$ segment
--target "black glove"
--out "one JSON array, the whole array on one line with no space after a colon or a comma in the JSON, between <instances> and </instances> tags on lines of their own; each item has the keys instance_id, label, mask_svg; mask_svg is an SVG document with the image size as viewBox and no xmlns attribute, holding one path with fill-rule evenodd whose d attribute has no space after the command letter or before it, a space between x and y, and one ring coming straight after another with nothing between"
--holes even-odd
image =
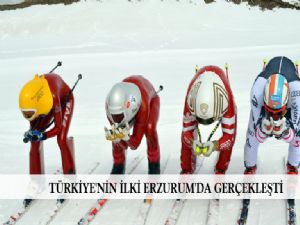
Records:
<instances>
[{"instance_id":1,"label":"black glove","mask_svg":"<svg viewBox=\"0 0 300 225\"><path fill-rule=\"evenodd\" d=\"M42 141L46 139L46 134L43 132L35 130L30 130L26 132L25 131L23 142L26 143L30 141L33 142Z\"/></svg>"}]
</instances>

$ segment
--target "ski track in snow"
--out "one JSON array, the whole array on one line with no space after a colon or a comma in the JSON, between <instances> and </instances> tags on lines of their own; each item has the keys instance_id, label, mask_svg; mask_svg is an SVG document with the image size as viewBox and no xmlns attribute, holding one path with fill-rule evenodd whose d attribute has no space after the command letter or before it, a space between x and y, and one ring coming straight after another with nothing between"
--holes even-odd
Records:
<instances>
[{"instance_id":1,"label":"ski track in snow","mask_svg":"<svg viewBox=\"0 0 300 225\"><path fill-rule=\"evenodd\" d=\"M294 21L300 21L299 13L292 10L279 10L262 12L255 8L248 9L246 5L236 5L219 1L215 4L190 4L186 1L179 2L167 2L151 1L131 4L126 1L111 0L100 3L96 1L78 3L67 7L62 5L50 6L34 6L24 10L0 12L0 74L1 78L0 89L1 96L0 127L5 129L0 135L0 144L1 158L0 169L1 173L28 173L28 160L29 146L22 143L22 136L28 125L21 115L17 106L19 91L24 83L36 73L45 73L59 60L63 60L63 66L56 71L72 86L79 72L83 74L83 79L75 90L75 109L69 134L75 137L75 153L78 173L84 173L96 160L102 163L97 173L108 173L112 167L111 145L105 141L103 127L108 124L105 114L104 102L106 95L113 84L132 74L141 74L148 78L155 86L164 85L164 91L160 93L161 99L160 121L158 127L161 148L162 162L167 155L172 154L165 173L177 174L180 170L180 140L183 105L187 87L194 74L194 68L196 64L200 66L211 64L217 65L223 68L225 63L229 63L229 78L238 108L238 133L228 173L238 174L243 172L243 149L249 116L249 96L252 83L262 68L262 59L284 54L294 60L300 60L300 24ZM91 224L124 225L134 225L134 215L138 213L142 200L112 200L107 203ZM281 200L266 201L260 200L252 200L248 220L248 225L283 225L285 220L285 202ZM259 148L258 173L282 173L282 157L287 154L288 145L271 138ZM61 210L51 224L64 225L74 225L96 200L70 200ZM205 225L209 200L191 200L186 202L177 225ZM54 200L39 200L21 220L18 224L40 225L43 217L55 204ZM240 200L220 200L219 225L235 224L239 214ZM148 225L164 224L173 203L173 200L158 200L154 202L147 221ZM55 139L45 142L45 167L48 174L61 167L58 147ZM0 200L0 221L3 222L20 206L21 200ZM217 155L206 160L199 173L208 174L212 173ZM138 155L146 155L146 145L144 141L137 151L127 151L128 160ZM147 160L143 160L135 173L147 173ZM209 126L201 129L204 137L208 136L213 126ZM213 138L217 139L220 135L220 128ZM300 215L299 200L296 212Z\"/></svg>"}]
</instances>

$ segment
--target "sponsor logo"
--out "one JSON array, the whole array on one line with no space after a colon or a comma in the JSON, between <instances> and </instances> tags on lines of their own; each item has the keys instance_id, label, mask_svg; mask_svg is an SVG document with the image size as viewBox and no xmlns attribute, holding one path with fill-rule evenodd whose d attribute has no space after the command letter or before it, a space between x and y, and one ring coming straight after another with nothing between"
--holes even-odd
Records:
<instances>
[{"instance_id":1,"label":"sponsor logo","mask_svg":"<svg viewBox=\"0 0 300 225\"><path fill-rule=\"evenodd\" d=\"M71 113L71 104L69 101L66 105L66 109L64 114L63 123L62 122L63 127L66 127L66 124L68 120Z\"/></svg>"},{"instance_id":2,"label":"sponsor logo","mask_svg":"<svg viewBox=\"0 0 300 225\"><path fill-rule=\"evenodd\" d=\"M252 99L252 105L257 108L258 104L258 102L256 96L254 95Z\"/></svg>"},{"instance_id":3,"label":"sponsor logo","mask_svg":"<svg viewBox=\"0 0 300 225\"><path fill-rule=\"evenodd\" d=\"M43 92L44 86L43 86L38 90L37 91L31 99L34 100L35 98L38 103L39 101L44 95L44 90Z\"/></svg>"},{"instance_id":4,"label":"sponsor logo","mask_svg":"<svg viewBox=\"0 0 300 225\"><path fill-rule=\"evenodd\" d=\"M248 139L247 137L246 143L247 147L251 149L252 147L250 143L249 137Z\"/></svg>"},{"instance_id":5,"label":"sponsor logo","mask_svg":"<svg viewBox=\"0 0 300 225\"><path fill-rule=\"evenodd\" d=\"M200 109L203 114L206 114L208 110L208 106L209 107L206 103L202 103L200 106Z\"/></svg>"},{"instance_id":6,"label":"sponsor logo","mask_svg":"<svg viewBox=\"0 0 300 225\"><path fill-rule=\"evenodd\" d=\"M298 118L298 110L297 103L295 102L293 102L291 107L292 109L293 116L292 120L293 124L297 124Z\"/></svg>"},{"instance_id":7,"label":"sponsor logo","mask_svg":"<svg viewBox=\"0 0 300 225\"><path fill-rule=\"evenodd\" d=\"M248 130L248 134L253 137L254 135L254 131L252 131L249 127Z\"/></svg>"},{"instance_id":8,"label":"sponsor logo","mask_svg":"<svg viewBox=\"0 0 300 225\"><path fill-rule=\"evenodd\" d=\"M300 96L300 91L292 91L291 93L291 97L296 97Z\"/></svg>"}]
</instances>

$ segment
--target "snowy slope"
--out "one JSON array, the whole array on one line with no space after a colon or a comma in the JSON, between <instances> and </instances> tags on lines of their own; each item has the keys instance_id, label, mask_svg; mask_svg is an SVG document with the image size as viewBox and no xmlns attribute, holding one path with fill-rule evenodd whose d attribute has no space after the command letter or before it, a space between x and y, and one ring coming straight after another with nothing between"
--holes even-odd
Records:
<instances>
[{"instance_id":1,"label":"snowy slope","mask_svg":"<svg viewBox=\"0 0 300 225\"><path fill-rule=\"evenodd\" d=\"M23 84L37 73L47 72L59 60L63 60L63 66L57 70L71 86L80 72L84 77L75 90L76 104L70 131L70 135L75 136L77 169L79 173L87 172L94 162L101 161L101 166L96 173L109 173L112 164L111 147L104 137L103 126L107 124L104 108L106 94L112 85L130 74L141 74L150 79L155 86L164 85L165 89L161 94L161 106L159 130L162 160L172 154L165 173L179 173L180 139L183 103L187 86L194 73L194 66L212 64L222 67L228 61L231 84L238 107L238 135L228 173L241 173L243 169L243 148L249 115L249 96L251 85L262 67L262 59L284 54L293 59L300 59L300 15L298 11L289 10L261 11L257 8L249 8L245 5L238 6L220 1L214 4L197 3L152 0L136 3L114 0L83 2L71 5L35 6L21 10L0 12L0 91L1 95L0 126L3 130L0 134L0 172L9 174L16 173L28 173L28 160L29 146L22 143L22 134L29 126L18 111L18 94ZM126 225L132 224L141 201L109 201L103 210L95 219L93 224ZM282 201L265 202L261 201L254 201L250 210L249 225L264 224L282 225L286 219ZM259 173L283 173L282 158L287 152L287 145L273 139L261 146L259 154ZM65 205L52 224L75 224L93 201L78 201L74 200ZM188 201L182 213L179 224L205 224L208 201ZM22 219L19 224L42 224L43 216L53 207L54 201L39 201ZM59 150L54 140L50 140L45 143L45 164L47 173L51 173L60 167ZM149 225L163 224L172 203L172 201L155 201L148 220ZM221 201L220 225L234 224L238 213L239 201ZM19 201L0 200L0 221L4 222L19 205ZM201 173L212 173L216 155L205 161ZM145 155L146 147L144 142L138 151L128 151L128 161L138 155ZM145 158L134 173L146 173L147 162ZM213 127L204 127L202 136L207 137ZM219 130L214 138L221 134Z\"/></svg>"}]
</instances>

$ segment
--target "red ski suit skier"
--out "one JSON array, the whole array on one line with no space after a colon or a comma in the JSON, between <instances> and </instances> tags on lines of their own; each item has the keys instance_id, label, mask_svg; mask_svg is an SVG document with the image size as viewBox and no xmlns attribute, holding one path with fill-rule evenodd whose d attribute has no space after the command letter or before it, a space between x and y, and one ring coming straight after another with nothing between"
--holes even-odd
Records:
<instances>
[{"instance_id":1,"label":"red ski suit skier","mask_svg":"<svg viewBox=\"0 0 300 225\"><path fill-rule=\"evenodd\" d=\"M45 133L46 139L51 137L57 136L57 140L61 153L62 162L63 170L64 174L74 174L76 170L75 169L75 163L73 153L73 138L67 138L68 132L72 117L74 105L74 98L72 93L70 96L69 94L71 89L69 87L63 80L60 76L52 73L50 74L46 74L45 78L48 82L53 98L53 106L49 114L44 116L40 116L32 121L30 123L31 129L35 130L44 131L54 117L54 127ZM30 159L30 174L40 174L44 173L43 153L43 149L42 142L31 142ZM68 95L70 98L66 99Z\"/></svg>"},{"instance_id":2,"label":"red ski suit skier","mask_svg":"<svg viewBox=\"0 0 300 225\"><path fill-rule=\"evenodd\" d=\"M197 130L198 122L195 116L193 116L189 110L187 101L188 95L196 79L201 76L204 72L209 71L214 73L221 78L228 93L228 108L227 112L223 115L221 123L223 135L218 141L218 149L217 149L220 153L218 161L215 168L216 172L220 171L225 172L227 169L230 161L232 150L235 140L236 134L237 114L234 100L230 86L227 78L223 71L219 67L213 66L207 66L200 69L195 75L189 85L185 101L183 117L183 129L181 137L182 146L181 151L181 168L184 173L193 173L195 169L196 160L196 156L193 152L192 145L193 141L197 136Z\"/></svg>"},{"instance_id":3,"label":"red ski suit skier","mask_svg":"<svg viewBox=\"0 0 300 225\"><path fill-rule=\"evenodd\" d=\"M112 143L113 150L113 154L114 164L119 165L125 163L125 150L129 147L133 150L137 149L141 142L144 135L146 136L147 142L147 148L148 160L152 163L156 163L160 161L160 149L157 132L157 124L159 117L160 103L160 99L151 83L148 80L141 76L130 76L123 80L123 82L133 83L138 87L141 93L142 102L140 107L138 111L133 120L133 132L128 141L121 141L118 143Z\"/></svg>"}]
</instances>

